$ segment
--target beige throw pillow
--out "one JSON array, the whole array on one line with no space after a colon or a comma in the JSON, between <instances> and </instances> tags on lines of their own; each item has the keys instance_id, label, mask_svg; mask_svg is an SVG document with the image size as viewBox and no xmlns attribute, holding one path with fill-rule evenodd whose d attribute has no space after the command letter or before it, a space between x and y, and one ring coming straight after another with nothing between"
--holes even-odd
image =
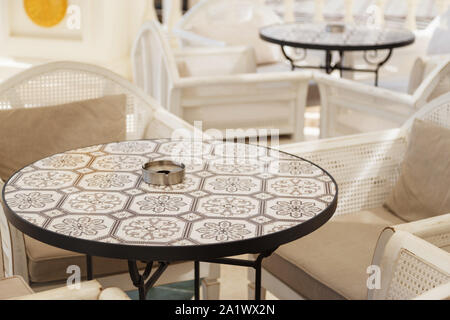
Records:
<instances>
[{"instance_id":1,"label":"beige throw pillow","mask_svg":"<svg viewBox=\"0 0 450 320\"><path fill-rule=\"evenodd\" d=\"M69 150L103 143L124 140L126 136L126 95L114 95L91 100L79 101L62 105L31 108L22 108L6 110L0 110L0 122L1 126L0 143L0 177L4 182L15 172L25 166L48 156Z\"/></svg>"},{"instance_id":2,"label":"beige throw pillow","mask_svg":"<svg viewBox=\"0 0 450 320\"><path fill-rule=\"evenodd\" d=\"M412 128L409 145L401 169L401 173L398 181L387 201L384 205L399 217L407 221L413 221L427 218L438 215L445 214L450 212L450 130L430 123L419 120L415 120Z\"/></svg>"}]
</instances>

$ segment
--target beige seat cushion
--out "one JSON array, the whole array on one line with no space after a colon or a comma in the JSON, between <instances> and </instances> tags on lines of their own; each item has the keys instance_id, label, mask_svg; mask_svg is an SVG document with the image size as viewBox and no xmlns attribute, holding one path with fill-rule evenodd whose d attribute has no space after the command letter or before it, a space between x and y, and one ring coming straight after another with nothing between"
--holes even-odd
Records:
<instances>
[{"instance_id":1,"label":"beige seat cushion","mask_svg":"<svg viewBox=\"0 0 450 320\"><path fill-rule=\"evenodd\" d=\"M407 151L401 169L401 174L398 181L391 194L388 198L385 205L389 209L401 218L407 221L414 221L428 218L450 212L450 190L448 186L450 179L450 130L421 120L415 120L410 135L410 139Z\"/></svg>"},{"instance_id":2,"label":"beige seat cushion","mask_svg":"<svg viewBox=\"0 0 450 320\"><path fill-rule=\"evenodd\" d=\"M296 241L280 247L273 256L268 258L263 261L264 268L297 292L302 296L309 299L367 299L367 293L366 282L367 278L366 269L371 263L373 254L379 235L384 228L391 225L402 223L401 219L382 208L378 208L350 214L335 216L323 226L311 234Z\"/></svg>"},{"instance_id":3,"label":"beige seat cushion","mask_svg":"<svg viewBox=\"0 0 450 320\"><path fill-rule=\"evenodd\" d=\"M67 267L71 265L76 265L81 268L82 276L86 276L86 256L82 254L69 251L45 244L25 235L24 237L28 260L28 266L30 281L36 283L65 280L70 275L66 273ZM121 260L98 257L93 257L93 267L94 277L123 273L128 271L128 265L126 260ZM139 264L139 267L144 267L144 264Z\"/></svg>"},{"instance_id":4,"label":"beige seat cushion","mask_svg":"<svg viewBox=\"0 0 450 320\"><path fill-rule=\"evenodd\" d=\"M31 294L33 293L32 289L26 284L22 277L15 276L7 278L0 279L0 300L8 299Z\"/></svg>"},{"instance_id":5,"label":"beige seat cushion","mask_svg":"<svg viewBox=\"0 0 450 320\"><path fill-rule=\"evenodd\" d=\"M62 105L30 108L23 108L0 110L1 133L0 138L0 178L5 181L16 171L25 166L42 158L72 149L98 144L126 139L126 95L117 95L115 96L107 96L97 99L80 101Z\"/></svg>"}]
</instances>

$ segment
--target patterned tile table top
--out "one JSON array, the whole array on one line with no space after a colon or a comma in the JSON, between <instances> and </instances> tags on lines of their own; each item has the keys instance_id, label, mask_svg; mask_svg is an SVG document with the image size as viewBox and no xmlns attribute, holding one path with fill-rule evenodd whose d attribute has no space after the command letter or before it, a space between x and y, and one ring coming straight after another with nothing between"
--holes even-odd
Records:
<instances>
[{"instance_id":1,"label":"patterned tile table top","mask_svg":"<svg viewBox=\"0 0 450 320\"><path fill-rule=\"evenodd\" d=\"M369 47L383 45L393 45L414 40L414 34L410 31L406 29L394 29L365 26L345 25L344 32L331 32L327 31L327 24L312 24L292 23L290 24L284 24L269 26L262 28L260 32L263 36L279 41L301 44L307 44L323 46L357 46L365 46Z\"/></svg>"},{"instance_id":2,"label":"patterned tile table top","mask_svg":"<svg viewBox=\"0 0 450 320\"><path fill-rule=\"evenodd\" d=\"M103 242L145 246L185 246L223 242L253 238L283 230L302 223L324 211L333 201L336 194L336 186L328 174L314 165L296 157L265 148L250 145L218 142L195 142L160 140L142 140L95 146L55 155L37 162L21 170L12 177L5 186L5 200L11 211L27 221L44 229L71 237ZM141 179L141 167L147 160L170 159L186 164L186 174L184 183L168 187L148 185Z\"/></svg>"}]
</instances>

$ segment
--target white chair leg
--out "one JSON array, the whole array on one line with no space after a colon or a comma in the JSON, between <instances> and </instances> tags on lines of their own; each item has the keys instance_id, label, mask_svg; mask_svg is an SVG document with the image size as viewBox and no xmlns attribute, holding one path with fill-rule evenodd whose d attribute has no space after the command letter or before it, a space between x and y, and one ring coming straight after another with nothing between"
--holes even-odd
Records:
<instances>
[{"instance_id":1,"label":"white chair leg","mask_svg":"<svg viewBox=\"0 0 450 320\"><path fill-rule=\"evenodd\" d=\"M248 300L254 300L255 296L255 283L253 282L249 282L248 287ZM261 287L261 300L266 300L266 289L263 287Z\"/></svg>"},{"instance_id":2,"label":"white chair leg","mask_svg":"<svg viewBox=\"0 0 450 320\"><path fill-rule=\"evenodd\" d=\"M220 283L217 279L205 278L207 279L203 279L201 283L203 292L203 299L206 300L219 300L220 296Z\"/></svg>"}]
</instances>

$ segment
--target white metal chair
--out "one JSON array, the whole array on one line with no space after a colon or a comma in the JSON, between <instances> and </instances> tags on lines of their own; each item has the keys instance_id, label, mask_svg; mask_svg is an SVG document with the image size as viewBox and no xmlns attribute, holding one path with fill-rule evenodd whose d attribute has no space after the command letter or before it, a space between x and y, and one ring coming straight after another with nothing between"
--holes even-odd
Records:
<instances>
[{"instance_id":1,"label":"white metal chair","mask_svg":"<svg viewBox=\"0 0 450 320\"><path fill-rule=\"evenodd\" d=\"M281 134L292 134L296 140L301 140L303 135L304 113L308 84L311 74L307 72L278 72L259 74L254 72L256 68L252 52L246 47L215 48L182 50L178 55L174 55L158 22L147 22L142 28L133 48L132 54L134 78L135 83L147 93L157 99L162 106L166 107L169 111L191 123L198 120L203 121L203 130L215 128L224 131L228 129L279 129Z\"/></svg>"},{"instance_id":2,"label":"white metal chair","mask_svg":"<svg viewBox=\"0 0 450 320\"><path fill-rule=\"evenodd\" d=\"M328 75L316 73L314 77L319 87L322 107L321 112L320 134L322 138L364 132L380 130L398 127L404 123L411 115L431 100L450 91L450 58L437 61L431 61L427 63L437 65L426 75L427 64L420 59L411 75L410 82L412 92L408 94L371 86L345 79L338 79Z\"/></svg>"},{"instance_id":3,"label":"white metal chair","mask_svg":"<svg viewBox=\"0 0 450 320\"><path fill-rule=\"evenodd\" d=\"M279 279L284 276L273 269L269 272L266 265L263 275L263 285L276 296L282 299L296 298L364 299L366 290L366 269L370 264L378 236L384 228L405 223L382 207L397 181L400 174L400 167L407 148L409 132L414 118L425 120L446 128L450 128L450 92L431 102L415 114L402 128L293 144L280 147L282 151L298 155L315 163L326 169L337 181L339 188L339 198L337 210L334 216L329 222L312 234L277 250L274 257L281 261L300 259L301 269L297 264L292 267L297 279L301 278L296 288L294 282L288 283ZM444 250L450 251L450 214L438 217L434 221L413 222L396 228L411 232ZM436 220L441 227L432 228L427 227ZM308 285L316 291L304 289ZM320 257L325 261L315 263ZM343 285L344 277L348 280ZM330 260L334 252L334 260ZM311 268L313 262L316 268ZM253 279L250 273L249 280Z\"/></svg>"},{"instance_id":4,"label":"white metal chair","mask_svg":"<svg viewBox=\"0 0 450 320\"><path fill-rule=\"evenodd\" d=\"M107 95L126 94L126 136L127 140L156 138L170 138L175 130L193 133L194 128L182 120L160 107L158 103L131 83L118 75L100 67L74 62L56 62L31 68L11 78L0 85L0 109L23 108L57 105L71 102L99 98ZM24 239L24 235L8 223L0 206L0 222L5 272L7 276L20 275L37 290L47 289L52 284L46 283L33 283L29 276L27 256L28 252ZM193 263L188 262L172 265L160 280L160 284L193 279ZM206 296L210 298L218 298L219 290L219 284L217 280L219 273L219 266L206 264L202 269L202 277L206 278L204 286ZM119 286L125 290L134 289L128 274L126 273L102 278L97 277L104 286ZM94 276L95 274L95 258L94 260ZM53 257L47 257L50 262ZM0 187L4 183L0 181ZM80 253L79 257L84 258Z\"/></svg>"}]
</instances>

